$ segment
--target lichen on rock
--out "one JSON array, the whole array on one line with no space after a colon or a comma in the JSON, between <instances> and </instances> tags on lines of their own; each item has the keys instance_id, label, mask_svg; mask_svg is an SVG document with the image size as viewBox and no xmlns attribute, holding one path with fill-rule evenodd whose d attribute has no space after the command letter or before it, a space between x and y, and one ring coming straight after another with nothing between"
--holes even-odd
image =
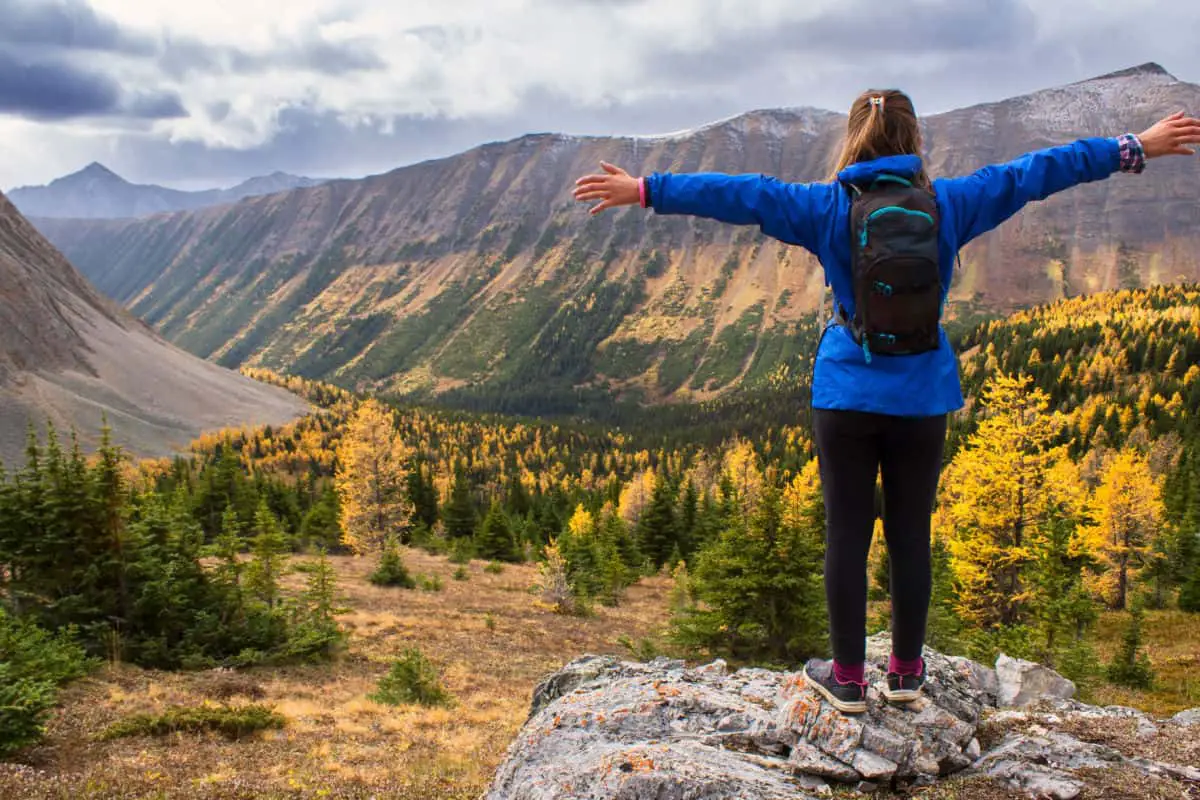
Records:
<instances>
[{"instance_id":1,"label":"lichen on rock","mask_svg":"<svg viewBox=\"0 0 1200 800\"><path fill-rule=\"evenodd\" d=\"M829 795L829 784L892 786L929 784L958 774L986 776L1031 796L1074 798L1088 784L1082 769L1117 768L1152 779L1189 782L1200 777L1194 769L1123 754L1112 747L1084 742L1039 724L1048 718L1022 709L997 713L999 696L1032 702L1032 687L1048 687L1053 720L1093 719L1096 715L1160 729L1156 723L1132 709L1100 709L1063 698L1069 682L1051 671L1018 664L1007 685L993 669L965 659L926 650L927 680L924 695L910 704L888 704L880 692L889 645L886 633L868 639L868 712L860 715L842 715L805 684L801 674L745 667L731 673L723 661L690 669L683 661L660 658L648 663L625 662L610 656L582 656L545 679L535 690L530 717L511 746L485 800L563 800L567 798L697 800L745 798L801 800ZM997 718L996 746L986 749L980 743L981 728L991 715ZM1162 725L1183 732L1183 725Z\"/></svg>"}]
</instances>

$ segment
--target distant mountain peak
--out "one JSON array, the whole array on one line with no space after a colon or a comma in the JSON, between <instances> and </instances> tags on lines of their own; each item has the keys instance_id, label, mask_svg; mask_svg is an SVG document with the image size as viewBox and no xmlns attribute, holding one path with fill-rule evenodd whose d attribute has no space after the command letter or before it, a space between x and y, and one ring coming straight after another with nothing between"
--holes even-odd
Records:
<instances>
[{"instance_id":1,"label":"distant mountain peak","mask_svg":"<svg viewBox=\"0 0 1200 800\"><path fill-rule=\"evenodd\" d=\"M93 161L80 170L72 174L66 176L62 179L81 178L112 180L126 183L127 181L107 167L97 161Z\"/></svg>"},{"instance_id":2,"label":"distant mountain peak","mask_svg":"<svg viewBox=\"0 0 1200 800\"><path fill-rule=\"evenodd\" d=\"M1142 64L1098 76L1088 80L1093 81L1100 81L1134 77L1154 76L1165 77L1173 81L1178 79L1157 62L1147 62Z\"/></svg>"}]
</instances>

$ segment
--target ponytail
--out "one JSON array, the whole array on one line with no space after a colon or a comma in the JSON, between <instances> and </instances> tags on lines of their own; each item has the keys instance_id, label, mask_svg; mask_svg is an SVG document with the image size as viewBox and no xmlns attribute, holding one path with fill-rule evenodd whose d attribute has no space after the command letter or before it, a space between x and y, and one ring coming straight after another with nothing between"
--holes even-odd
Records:
<instances>
[{"instance_id":1,"label":"ponytail","mask_svg":"<svg viewBox=\"0 0 1200 800\"><path fill-rule=\"evenodd\" d=\"M896 90L871 90L860 95L852 105L848 120L845 140L827 180L835 182L840 172L852 164L893 155L919 155L921 148L921 134L915 111L910 99L903 93ZM929 188L929 180L923 168L915 182Z\"/></svg>"}]
</instances>

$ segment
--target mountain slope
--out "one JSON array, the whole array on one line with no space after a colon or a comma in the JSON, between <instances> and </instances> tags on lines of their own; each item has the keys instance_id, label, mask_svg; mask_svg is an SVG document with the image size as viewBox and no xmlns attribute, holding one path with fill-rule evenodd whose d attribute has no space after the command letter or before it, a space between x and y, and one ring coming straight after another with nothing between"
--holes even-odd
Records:
<instances>
[{"instance_id":1,"label":"mountain slope","mask_svg":"<svg viewBox=\"0 0 1200 800\"><path fill-rule=\"evenodd\" d=\"M166 455L182 447L203 430L230 425L280 423L303 413L307 405L287 392L261 384L180 351L95 290L0 194L0 460L10 465L21 463L25 436L30 421L40 428L49 417L61 431L75 426L84 445L96 442L104 414L113 428L115 440L137 455Z\"/></svg>"},{"instance_id":2,"label":"mountain slope","mask_svg":"<svg viewBox=\"0 0 1200 800\"><path fill-rule=\"evenodd\" d=\"M659 137L616 138L533 135L375 176L243 201L235 206L132 221L38 220L37 224L100 286L184 348L231 366L249 363L360 386L480 393L525 398L510 410L539 410L548 394L570 398L582 385L649 398L707 397L732 385L769 379L782 366L798 370L796 337L813 331L811 316L822 300L823 278L815 258L747 229L629 209L592 218L569 197L573 179L605 159L642 173L653 170L763 172L792 180L822 180L846 118L814 109L755 111L691 131ZM1197 201L1198 160L1178 159L1168 167L1156 163L1142 176L1118 175L1029 206L1022 215L966 248L952 295L951 314L1002 311L1075 293L1200 278L1200 205ZM932 173L958 174L1041 147L1083 136L1139 130L1171 109L1200 107L1200 87L1177 80L1153 64L1075 84L925 119Z\"/></svg>"},{"instance_id":3,"label":"mountain slope","mask_svg":"<svg viewBox=\"0 0 1200 800\"><path fill-rule=\"evenodd\" d=\"M322 181L276 172L267 176L252 178L231 188L190 192L170 189L155 185L141 185L130 183L99 163L93 162L82 170L52 181L49 185L15 188L9 194L10 201L25 215L58 218L123 218L194 209L236 202L244 198L317 185Z\"/></svg>"}]
</instances>

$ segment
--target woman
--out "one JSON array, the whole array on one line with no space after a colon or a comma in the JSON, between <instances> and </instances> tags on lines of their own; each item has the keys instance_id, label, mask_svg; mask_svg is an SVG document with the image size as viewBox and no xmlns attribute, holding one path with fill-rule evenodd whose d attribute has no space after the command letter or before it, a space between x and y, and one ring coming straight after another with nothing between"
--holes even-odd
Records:
<instances>
[{"instance_id":1,"label":"woman","mask_svg":"<svg viewBox=\"0 0 1200 800\"><path fill-rule=\"evenodd\" d=\"M579 178L574 193L576 200L595 203L590 213L634 203L662 214L690 214L736 224L757 224L765 234L812 251L821 261L838 309L821 338L814 366L812 394L814 435L827 517L825 576L833 660L811 660L804 668L805 679L836 708L849 714L866 711L865 654L866 566L874 522L876 476L882 471L884 532L890 560L893 628L885 697L898 703L916 699L924 682L923 646L931 585L930 527L949 414L963 406L957 361L939 321L959 248L1011 217L1027 203L1079 184L1104 179L1117 171L1140 173L1147 158L1194 154L1188 145L1200 144L1200 121L1176 112L1139 135L1084 139L1034 153L957 178L930 180L922 164L920 127L911 100L899 90L866 91L851 105L845 141L833 173L825 183L788 183L762 175L656 173L639 179L606 162L603 173Z\"/></svg>"}]
</instances>

